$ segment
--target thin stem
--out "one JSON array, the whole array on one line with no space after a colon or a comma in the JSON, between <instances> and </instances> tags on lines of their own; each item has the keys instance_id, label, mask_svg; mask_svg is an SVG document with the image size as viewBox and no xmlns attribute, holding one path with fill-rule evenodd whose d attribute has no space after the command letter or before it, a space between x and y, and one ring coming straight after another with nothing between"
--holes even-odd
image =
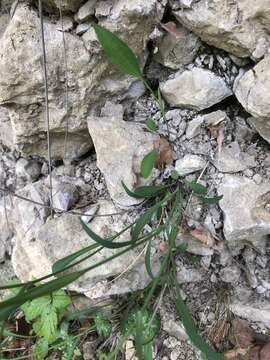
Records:
<instances>
[{"instance_id":1,"label":"thin stem","mask_svg":"<svg viewBox=\"0 0 270 360\"><path fill-rule=\"evenodd\" d=\"M39 0L39 8L40 24L41 36L42 52L43 72L44 76L45 96L45 119L47 138L47 152L49 171L49 181L50 191L49 195L50 199L50 208L51 218L53 215L53 206L52 183L52 162L51 149L50 126L49 106L49 102L48 97L49 97L48 84L48 80L47 67L46 52L44 32L44 27L42 7L42 0Z\"/></svg>"}]
</instances>

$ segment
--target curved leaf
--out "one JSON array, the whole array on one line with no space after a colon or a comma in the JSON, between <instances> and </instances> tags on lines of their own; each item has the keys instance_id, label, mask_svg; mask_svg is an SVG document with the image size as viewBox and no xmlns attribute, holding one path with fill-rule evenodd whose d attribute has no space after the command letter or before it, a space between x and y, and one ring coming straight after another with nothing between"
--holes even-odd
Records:
<instances>
[{"instance_id":1,"label":"curved leaf","mask_svg":"<svg viewBox=\"0 0 270 360\"><path fill-rule=\"evenodd\" d=\"M200 197L203 202L210 205L213 204L218 204L219 202L223 197L223 195L219 195L221 196L218 196L210 198L204 197Z\"/></svg>"},{"instance_id":2,"label":"curved leaf","mask_svg":"<svg viewBox=\"0 0 270 360\"><path fill-rule=\"evenodd\" d=\"M132 197L135 198L139 199L150 198L157 196L165 192L166 189L167 191L167 186L162 185L156 186L142 186L138 187L133 191L129 190L122 180L122 185L124 188L127 194Z\"/></svg>"},{"instance_id":3,"label":"curved leaf","mask_svg":"<svg viewBox=\"0 0 270 360\"><path fill-rule=\"evenodd\" d=\"M151 266L151 240L149 240L147 247L145 258L145 265L147 272L149 276L153 281L154 277Z\"/></svg>"},{"instance_id":4,"label":"curved leaf","mask_svg":"<svg viewBox=\"0 0 270 360\"><path fill-rule=\"evenodd\" d=\"M208 191L208 189L204 186L200 184L195 181L190 181L192 182L188 182L188 185L187 183L189 189L193 191L194 193L202 195L206 195Z\"/></svg>"},{"instance_id":5,"label":"curved leaf","mask_svg":"<svg viewBox=\"0 0 270 360\"><path fill-rule=\"evenodd\" d=\"M144 157L141 163L141 176L145 178L147 178L151 175L152 171L154 168L156 161L158 157L158 153L157 150L154 149Z\"/></svg>"},{"instance_id":6,"label":"curved leaf","mask_svg":"<svg viewBox=\"0 0 270 360\"><path fill-rule=\"evenodd\" d=\"M98 24L94 24L93 26L96 33L98 39L104 51L111 63L117 67L120 71L126 74L131 75L141 80L144 79L137 59L135 55L125 42L124 42L115 35L108 30Z\"/></svg>"}]
</instances>

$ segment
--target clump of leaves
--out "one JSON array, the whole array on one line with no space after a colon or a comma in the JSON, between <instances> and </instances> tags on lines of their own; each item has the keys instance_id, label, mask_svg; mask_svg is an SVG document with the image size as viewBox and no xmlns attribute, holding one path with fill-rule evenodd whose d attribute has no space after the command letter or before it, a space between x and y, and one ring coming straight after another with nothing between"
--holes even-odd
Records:
<instances>
[{"instance_id":1,"label":"clump of leaves","mask_svg":"<svg viewBox=\"0 0 270 360\"><path fill-rule=\"evenodd\" d=\"M59 337L59 325L60 321L63 316L66 309L70 303L70 297L66 294L64 290L59 290L49 295L37 298L27 302L21 306L21 308L25 316L26 321L32 324L33 330L38 339L35 345L35 354L38 359L43 359L47 356L50 344L54 343Z\"/></svg>"},{"instance_id":2,"label":"clump of leaves","mask_svg":"<svg viewBox=\"0 0 270 360\"><path fill-rule=\"evenodd\" d=\"M104 313L99 311L95 316L94 319L96 330L99 336L104 337L109 337L112 331L111 323L110 322L108 318Z\"/></svg>"}]
</instances>

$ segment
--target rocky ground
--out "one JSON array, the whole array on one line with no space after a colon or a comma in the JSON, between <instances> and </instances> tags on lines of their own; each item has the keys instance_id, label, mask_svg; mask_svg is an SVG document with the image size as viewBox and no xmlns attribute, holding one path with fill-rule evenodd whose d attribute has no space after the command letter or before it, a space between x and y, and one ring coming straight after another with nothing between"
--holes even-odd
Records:
<instances>
[{"instance_id":1,"label":"rocky ground","mask_svg":"<svg viewBox=\"0 0 270 360\"><path fill-rule=\"evenodd\" d=\"M231 325L234 318L246 319L251 327L261 334L269 335L270 327L270 144L270 38L267 29L270 25L269 3L260 0L252 7L249 1L164 0L134 1L78 1L66 0L62 2L63 21L59 20L59 1L45 1L45 29L48 64L52 151L52 188L54 216L49 218L50 178L46 146L46 129L44 123L39 20L34 2L20 1L10 9L10 1L2 1L0 21L0 242L0 284L5 283L16 276L24 281L47 274L56 260L89 244L89 240L80 228L79 217L91 222L91 228L101 235L120 230L141 211L141 206L124 192L121 180L131 189L146 182L140 175L140 161L153 147L162 151L165 137L168 141L164 168L155 171L148 183L159 184L168 178L172 170L177 170L182 182L196 180L209 188L209 196L224 195L219 205L205 206L193 197L185 198L183 205L189 234L179 232L178 241L188 241L187 255L177 258L177 275L186 301L197 322L202 335L221 351L231 350ZM68 288L94 300L114 295L119 296L145 287L150 282L140 252L134 250L130 255L86 276ZM139 57L149 82L154 86L159 86L166 103L166 122L162 117L158 104L140 83L112 68L102 52L91 25L96 20L125 40ZM160 309L162 330L154 345L155 359L199 359L199 355L190 342L165 293ZM145 123L151 117L158 128L155 133L147 131ZM84 343L84 359L92 359L94 348ZM112 249L96 255L95 262L111 254ZM132 270L118 278L130 266L130 257L135 261Z\"/></svg>"}]
</instances>

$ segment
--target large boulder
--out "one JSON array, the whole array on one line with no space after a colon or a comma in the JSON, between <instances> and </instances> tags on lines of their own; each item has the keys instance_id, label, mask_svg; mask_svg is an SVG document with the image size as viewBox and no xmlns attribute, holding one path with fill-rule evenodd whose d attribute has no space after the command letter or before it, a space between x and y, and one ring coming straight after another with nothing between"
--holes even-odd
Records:
<instances>
[{"instance_id":1,"label":"large boulder","mask_svg":"<svg viewBox=\"0 0 270 360\"><path fill-rule=\"evenodd\" d=\"M239 57L247 57L251 56L255 59L259 59L266 53L270 39L268 29L270 25L270 9L268 0L259 0L251 4L250 0L237 0L233 1L227 0L202 0L198 1L192 1L189 6L184 6L173 13L181 23L200 37L201 39L209 44L222 49Z\"/></svg>"},{"instance_id":2,"label":"large boulder","mask_svg":"<svg viewBox=\"0 0 270 360\"><path fill-rule=\"evenodd\" d=\"M26 281L49 274L55 261L81 249L96 243L86 234L82 228L79 217L70 214L66 214L58 218L48 220L45 224L40 226L37 232L32 233L32 237L28 236L24 237L17 237L17 241L15 251L12 259L16 274L21 280ZM117 294L117 295L143 288L147 285L150 280L145 269L144 258L139 256L142 249L135 248L122 256L111 261L87 273L77 281L69 286L69 289L86 294L89 298L97 298ZM112 216L94 218L89 225L93 231L102 237L108 237L120 231L128 224L130 220L127 215L120 214ZM76 266L73 270L90 266L102 261L106 258L114 255L120 251L119 249L103 249L87 260L82 264ZM102 200L98 204L98 210L97 215L113 214L120 211L115 207L111 201ZM128 231L119 237L116 241L130 241L130 235ZM132 263L132 268L129 268Z\"/></svg>"},{"instance_id":3,"label":"large boulder","mask_svg":"<svg viewBox=\"0 0 270 360\"><path fill-rule=\"evenodd\" d=\"M182 107L198 110L204 110L218 103L233 93L222 78L211 71L195 67L190 70L180 71L175 74L173 78L169 79L161 84L161 91L164 97L171 106Z\"/></svg>"},{"instance_id":4,"label":"large boulder","mask_svg":"<svg viewBox=\"0 0 270 360\"><path fill-rule=\"evenodd\" d=\"M219 195L223 195L220 206L224 214L224 234L230 248L236 252L244 246L246 242L252 243L256 246L260 247L263 236L270 234L270 183L263 183L257 186L252 180L240 176L226 175L218 189Z\"/></svg>"},{"instance_id":5,"label":"large boulder","mask_svg":"<svg viewBox=\"0 0 270 360\"><path fill-rule=\"evenodd\" d=\"M54 158L75 158L87 152L93 146L87 130L86 118L90 110L101 105L106 97L121 99L125 97L131 96L128 90L133 80L112 67L102 50L91 27L90 45L81 38L69 33L65 34L66 55L64 50L62 33L55 24L51 23L45 17L44 26L48 74L49 105L52 154ZM1 77L0 82L0 105L5 106L9 113L9 126L12 130L13 145L25 153L32 154L46 155L47 150L46 133L46 125L44 119L44 80L42 68L42 49L40 39L40 22L37 12L25 4L20 4L1 39L0 56ZM115 1L112 5L108 17L102 17L100 23L124 38L138 55L143 52L148 36L152 30L152 26L159 20L163 10L159 7L157 0L151 0L147 6L142 6L142 1L131 2L123 1ZM66 101L66 76L68 87L68 101ZM66 135L67 121L69 133L67 138L68 142L66 147ZM65 55L67 62L67 73L65 69ZM66 155L63 149L67 149Z\"/></svg>"},{"instance_id":6,"label":"large boulder","mask_svg":"<svg viewBox=\"0 0 270 360\"><path fill-rule=\"evenodd\" d=\"M253 68L245 73L243 75L236 79L234 86L234 91L237 98L244 108L248 112L254 116L254 120L252 120L252 124L257 130L266 140L270 141L270 55L268 55Z\"/></svg>"},{"instance_id":7,"label":"large boulder","mask_svg":"<svg viewBox=\"0 0 270 360\"><path fill-rule=\"evenodd\" d=\"M144 131L140 125L123 120L123 109L121 105L115 105L107 102L102 111L101 116L90 116L88 119L88 125L89 131L93 140L97 156L97 164L99 168L104 175L110 195L117 204L123 206L130 206L139 202L135 199L130 197L125 191L122 184L123 181L129 189L133 189L144 181L140 175L140 164L144 156L154 149L155 145L158 141L160 137L150 132Z\"/></svg>"}]
</instances>

